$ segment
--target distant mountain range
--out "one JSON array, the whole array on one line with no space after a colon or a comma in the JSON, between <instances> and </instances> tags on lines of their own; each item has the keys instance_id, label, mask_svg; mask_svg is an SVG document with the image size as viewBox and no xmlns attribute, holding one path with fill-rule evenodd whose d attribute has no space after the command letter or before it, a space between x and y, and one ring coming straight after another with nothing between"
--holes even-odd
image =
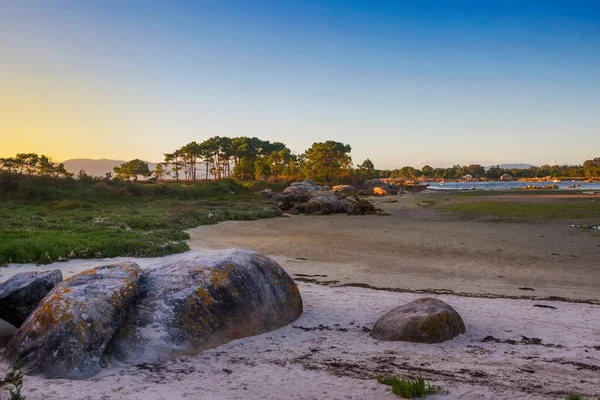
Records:
<instances>
[{"instance_id":1,"label":"distant mountain range","mask_svg":"<svg viewBox=\"0 0 600 400\"><path fill-rule=\"evenodd\" d=\"M63 161L66 170L75 174L76 175L83 169L88 175L92 176L103 177L109 172L113 173L113 168L127 162L124 160L102 159L71 159ZM148 162L149 168L151 171L155 169L158 163Z\"/></svg>"},{"instance_id":2,"label":"distant mountain range","mask_svg":"<svg viewBox=\"0 0 600 400\"><path fill-rule=\"evenodd\" d=\"M515 163L513 164L499 164L500 168L507 169L527 169L534 165L522 163Z\"/></svg>"}]
</instances>

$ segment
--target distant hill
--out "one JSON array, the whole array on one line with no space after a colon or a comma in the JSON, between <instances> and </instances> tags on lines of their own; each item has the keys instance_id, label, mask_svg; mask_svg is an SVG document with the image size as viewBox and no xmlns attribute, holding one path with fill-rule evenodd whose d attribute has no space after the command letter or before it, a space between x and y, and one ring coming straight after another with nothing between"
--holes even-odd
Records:
<instances>
[{"instance_id":1,"label":"distant hill","mask_svg":"<svg viewBox=\"0 0 600 400\"><path fill-rule=\"evenodd\" d=\"M499 164L500 168L507 169L527 169L534 165L522 163L516 163L514 164Z\"/></svg>"},{"instance_id":2,"label":"distant hill","mask_svg":"<svg viewBox=\"0 0 600 400\"><path fill-rule=\"evenodd\" d=\"M63 161L66 170L77 175L83 169L88 175L93 176L102 177L109 172L113 173L113 168L127 162L124 160L102 159L71 159ZM148 162L149 168L152 172L156 167L157 163Z\"/></svg>"}]
</instances>

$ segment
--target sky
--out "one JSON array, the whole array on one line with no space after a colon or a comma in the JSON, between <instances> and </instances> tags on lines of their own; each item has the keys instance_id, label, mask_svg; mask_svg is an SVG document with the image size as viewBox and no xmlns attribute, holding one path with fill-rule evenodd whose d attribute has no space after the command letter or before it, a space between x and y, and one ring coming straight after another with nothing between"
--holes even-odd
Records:
<instances>
[{"instance_id":1,"label":"sky","mask_svg":"<svg viewBox=\"0 0 600 400\"><path fill-rule=\"evenodd\" d=\"M213 136L253 136L286 143L297 154L317 141L334 140L350 144L355 164L371 158L377 168L430 165L437 166L525 162L539 165L553 163L577 164L600 155L600 1L485 1L422 0L368 1L243 1L102 1L0 0L0 157L12 156L18 152L38 152L59 161L72 158L97 158L162 160L164 154L192 141L201 141Z\"/></svg>"}]
</instances>

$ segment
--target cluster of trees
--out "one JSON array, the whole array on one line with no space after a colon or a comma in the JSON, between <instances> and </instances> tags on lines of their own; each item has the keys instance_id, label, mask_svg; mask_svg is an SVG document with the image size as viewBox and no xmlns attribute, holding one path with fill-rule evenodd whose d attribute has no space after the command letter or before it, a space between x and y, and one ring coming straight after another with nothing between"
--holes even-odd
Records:
<instances>
[{"instance_id":1,"label":"cluster of trees","mask_svg":"<svg viewBox=\"0 0 600 400\"><path fill-rule=\"evenodd\" d=\"M264 176L286 176L295 174L295 170L297 159L283 143L266 141L257 138L239 137L233 138L216 136L199 143L191 142L171 153L165 154L164 167L170 168L169 172L174 179L194 182L198 179L213 179L233 178L244 180L250 180ZM198 164L202 164L203 171L198 171Z\"/></svg>"},{"instance_id":2,"label":"cluster of trees","mask_svg":"<svg viewBox=\"0 0 600 400\"><path fill-rule=\"evenodd\" d=\"M165 153L164 170L163 174L169 174L177 181L182 180L194 182L198 179L212 179L232 178L240 180L250 180L268 177L287 179L309 178L322 181L341 180L350 176L352 171L352 161L350 156L351 146L333 141L317 143L300 155L295 155L284 143L267 141L255 137L251 138L243 136L234 138L215 136L200 143L192 142L171 153ZM205 170L198 171L198 164Z\"/></svg>"},{"instance_id":3,"label":"cluster of trees","mask_svg":"<svg viewBox=\"0 0 600 400\"><path fill-rule=\"evenodd\" d=\"M149 177L152 173L149 168L148 163L138 159L135 159L114 167L113 171L117 174L117 178L129 181L130 180L137 181L139 176Z\"/></svg>"},{"instance_id":4,"label":"cluster of trees","mask_svg":"<svg viewBox=\"0 0 600 400\"><path fill-rule=\"evenodd\" d=\"M14 157L0 158L0 164L3 169L9 172L28 175L40 175L60 177L70 177L74 175L66 171L63 163L56 164L48 157L44 155L39 155L35 153L19 153Z\"/></svg>"},{"instance_id":5,"label":"cluster of trees","mask_svg":"<svg viewBox=\"0 0 600 400\"><path fill-rule=\"evenodd\" d=\"M507 169L496 166L486 168L478 164L472 164L468 166L455 165L447 168L434 168L428 165L424 166L420 170L409 166L393 170L376 170L376 177L381 178L397 178L412 179L423 178L446 179L462 179L465 175L470 175L474 178L499 179L503 174L509 174L516 178L531 178L558 177L571 178L582 177L595 177L600 176L600 158L595 158L591 160L587 160L581 165L570 166L544 165L540 167L532 166L526 169L519 169L515 168Z\"/></svg>"}]
</instances>

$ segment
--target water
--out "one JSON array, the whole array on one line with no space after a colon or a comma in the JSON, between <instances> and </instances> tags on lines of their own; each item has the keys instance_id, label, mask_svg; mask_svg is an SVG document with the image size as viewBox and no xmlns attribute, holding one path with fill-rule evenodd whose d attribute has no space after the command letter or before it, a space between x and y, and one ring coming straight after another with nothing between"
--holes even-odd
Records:
<instances>
[{"instance_id":1,"label":"water","mask_svg":"<svg viewBox=\"0 0 600 400\"><path fill-rule=\"evenodd\" d=\"M600 183L588 183L572 181L563 181L558 183L548 182L522 182L512 181L508 182L500 181L496 181L492 182L447 182L443 185L441 185L437 182L431 182L429 188L436 190L502 190L522 188L530 185L540 187L555 184L561 189L568 190L600 190ZM581 185L575 188L567 188L567 186L572 186L577 184Z\"/></svg>"}]
</instances>

